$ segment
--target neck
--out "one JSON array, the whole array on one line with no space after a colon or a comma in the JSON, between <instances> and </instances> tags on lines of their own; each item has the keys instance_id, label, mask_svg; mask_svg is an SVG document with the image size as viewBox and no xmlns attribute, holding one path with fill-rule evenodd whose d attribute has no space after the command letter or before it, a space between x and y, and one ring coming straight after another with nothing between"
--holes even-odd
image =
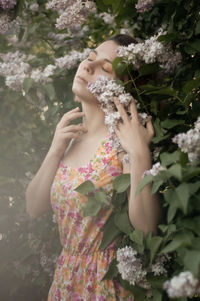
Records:
<instances>
[{"instance_id":1,"label":"neck","mask_svg":"<svg viewBox=\"0 0 200 301\"><path fill-rule=\"evenodd\" d=\"M85 116L83 118L83 125L87 128L88 132L87 131L87 136L92 136L97 135L101 136L102 134L103 136L107 135L108 131L106 126L104 122L104 113L99 107L97 103L92 104L90 103L82 102L82 110L85 114Z\"/></svg>"}]
</instances>

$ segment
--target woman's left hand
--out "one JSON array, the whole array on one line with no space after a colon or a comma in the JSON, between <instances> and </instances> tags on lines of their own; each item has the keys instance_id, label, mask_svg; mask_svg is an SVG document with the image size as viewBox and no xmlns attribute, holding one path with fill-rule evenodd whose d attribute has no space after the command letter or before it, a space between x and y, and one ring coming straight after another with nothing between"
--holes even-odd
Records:
<instances>
[{"instance_id":1,"label":"woman's left hand","mask_svg":"<svg viewBox=\"0 0 200 301\"><path fill-rule=\"evenodd\" d=\"M154 135L154 129L151 121L152 117L150 115L146 122L146 127L141 124L139 120L137 109L133 99L130 104L131 120L129 117L121 103L119 101L117 97L114 97L114 102L122 119L122 122L119 122L116 130L115 131L118 137L123 148L130 156L137 157L144 157L145 155L150 153L149 146L151 140Z\"/></svg>"}]
</instances>

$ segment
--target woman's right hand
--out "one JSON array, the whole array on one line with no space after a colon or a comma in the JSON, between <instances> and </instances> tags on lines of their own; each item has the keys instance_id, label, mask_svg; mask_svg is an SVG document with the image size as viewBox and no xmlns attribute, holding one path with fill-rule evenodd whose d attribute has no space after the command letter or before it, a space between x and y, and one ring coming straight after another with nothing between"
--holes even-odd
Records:
<instances>
[{"instance_id":1,"label":"woman's right hand","mask_svg":"<svg viewBox=\"0 0 200 301\"><path fill-rule=\"evenodd\" d=\"M79 136L80 131L87 132L87 129L82 125L84 124L73 125L69 125L70 121L75 120L73 119L79 118L84 116L84 113L79 111L79 107L76 108L64 114L63 116L59 122L56 127L56 130L50 147L49 152L52 153L60 158L62 157L64 153L72 138L75 138Z\"/></svg>"}]
</instances>

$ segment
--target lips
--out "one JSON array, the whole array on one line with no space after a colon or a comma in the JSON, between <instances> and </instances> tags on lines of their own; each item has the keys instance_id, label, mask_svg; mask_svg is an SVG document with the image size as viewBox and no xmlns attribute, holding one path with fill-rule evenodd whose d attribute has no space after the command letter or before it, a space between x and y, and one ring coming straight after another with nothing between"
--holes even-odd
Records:
<instances>
[{"instance_id":1,"label":"lips","mask_svg":"<svg viewBox=\"0 0 200 301\"><path fill-rule=\"evenodd\" d=\"M84 77L79 76L76 77L78 78L87 84L89 83L83 78Z\"/></svg>"}]
</instances>

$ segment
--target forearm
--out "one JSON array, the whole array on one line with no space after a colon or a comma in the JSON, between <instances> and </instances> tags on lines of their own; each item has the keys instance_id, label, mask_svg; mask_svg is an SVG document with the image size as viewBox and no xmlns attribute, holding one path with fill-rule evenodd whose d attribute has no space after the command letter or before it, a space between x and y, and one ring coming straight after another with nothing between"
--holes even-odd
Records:
<instances>
[{"instance_id":1,"label":"forearm","mask_svg":"<svg viewBox=\"0 0 200 301\"><path fill-rule=\"evenodd\" d=\"M35 176L29 184L26 191L26 209L29 215L33 218L35 218L50 210L51 209L50 198L50 192L51 186L55 176L56 170L57 170L60 159L57 155L50 152L48 152L40 168Z\"/></svg>"},{"instance_id":2,"label":"forearm","mask_svg":"<svg viewBox=\"0 0 200 301\"><path fill-rule=\"evenodd\" d=\"M142 230L145 235L150 231L155 235L157 231L157 226L162 216L162 212L161 203L157 194L151 194L152 187L151 183L145 186L141 192L136 195L137 188L142 178L144 171L151 168L151 161L150 152L146 151L144 155L136 157L134 156L130 156L131 170L130 169L131 179L131 186L129 196L129 217L132 224L134 228L138 228Z\"/></svg>"}]
</instances>

